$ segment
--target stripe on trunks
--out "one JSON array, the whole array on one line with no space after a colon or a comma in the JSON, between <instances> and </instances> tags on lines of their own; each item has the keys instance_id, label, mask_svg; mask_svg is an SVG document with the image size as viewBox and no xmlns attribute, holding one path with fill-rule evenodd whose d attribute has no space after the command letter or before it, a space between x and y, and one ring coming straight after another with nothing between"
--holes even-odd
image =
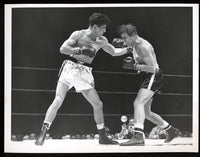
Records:
<instances>
[{"instance_id":1,"label":"stripe on trunks","mask_svg":"<svg viewBox=\"0 0 200 157\"><path fill-rule=\"evenodd\" d=\"M151 77L149 84L147 89L151 89L153 83L154 81L155 75L154 73Z\"/></svg>"}]
</instances>

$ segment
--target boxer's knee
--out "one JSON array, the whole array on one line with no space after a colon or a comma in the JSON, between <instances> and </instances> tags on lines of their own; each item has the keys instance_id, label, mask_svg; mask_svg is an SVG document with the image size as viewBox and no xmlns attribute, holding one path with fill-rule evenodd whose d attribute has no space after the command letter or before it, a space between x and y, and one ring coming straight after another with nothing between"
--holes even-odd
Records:
<instances>
[{"instance_id":1,"label":"boxer's knee","mask_svg":"<svg viewBox=\"0 0 200 157\"><path fill-rule=\"evenodd\" d=\"M136 98L133 104L134 106L134 108L140 107L144 107L148 100L148 99L140 97L141 98Z\"/></svg>"},{"instance_id":2,"label":"boxer's knee","mask_svg":"<svg viewBox=\"0 0 200 157\"><path fill-rule=\"evenodd\" d=\"M137 108L141 106L142 104L142 102L138 99L136 99L133 104L134 108Z\"/></svg>"},{"instance_id":3,"label":"boxer's knee","mask_svg":"<svg viewBox=\"0 0 200 157\"><path fill-rule=\"evenodd\" d=\"M145 111L145 115L150 116L151 112L149 106L145 106L144 111Z\"/></svg>"},{"instance_id":4,"label":"boxer's knee","mask_svg":"<svg viewBox=\"0 0 200 157\"><path fill-rule=\"evenodd\" d=\"M147 119L151 119L152 113L151 111L146 111L145 109L145 118Z\"/></svg>"}]
</instances>

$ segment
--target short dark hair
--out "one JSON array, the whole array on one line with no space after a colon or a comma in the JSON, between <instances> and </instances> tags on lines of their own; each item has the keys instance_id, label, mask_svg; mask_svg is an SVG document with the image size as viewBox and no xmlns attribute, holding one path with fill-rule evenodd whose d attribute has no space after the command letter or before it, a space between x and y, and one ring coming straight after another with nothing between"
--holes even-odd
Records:
<instances>
[{"instance_id":1,"label":"short dark hair","mask_svg":"<svg viewBox=\"0 0 200 157\"><path fill-rule=\"evenodd\" d=\"M89 20L89 24L90 26L97 25L97 26L108 25L110 23L110 19L105 15L101 13L94 13L90 16Z\"/></svg>"},{"instance_id":2,"label":"short dark hair","mask_svg":"<svg viewBox=\"0 0 200 157\"><path fill-rule=\"evenodd\" d=\"M137 27L131 24L124 24L122 25L118 28L118 32L121 36L122 33L126 33L130 36L134 34L137 35L138 33L136 28Z\"/></svg>"}]
</instances>

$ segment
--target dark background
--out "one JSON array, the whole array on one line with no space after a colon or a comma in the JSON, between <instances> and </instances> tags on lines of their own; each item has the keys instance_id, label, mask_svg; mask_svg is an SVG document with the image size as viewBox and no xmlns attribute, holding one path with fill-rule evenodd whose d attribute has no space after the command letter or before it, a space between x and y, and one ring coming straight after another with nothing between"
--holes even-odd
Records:
<instances>
[{"instance_id":1,"label":"dark background","mask_svg":"<svg viewBox=\"0 0 200 157\"><path fill-rule=\"evenodd\" d=\"M101 12L110 17L111 23L108 27L105 35L111 43L113 37L118 37L116 30L119 25L127 23L133 23L137 28L140 36L148 40L154 47L159 65L163 69L165 76L165 86L163 87L162 94L153 101L152 110L159 114L170 123L178 128L182 131L192 131L192 9L189 7L185 8L177 7L130 7L125 8L16 8L12 9L12 123L12 134L28 134L33 132L39 133L46 111L54 99L58 71L66 55L59 54L59 49L62 44L74 30L85 29L88 27L88 18L94 12ZM137 76L134 72L122 69L122 60L125 56L113 57L101 50L98 53L93 63L94 65L93 73L95 78L96 88L104 104L105 122L108 127L115 133L121 130L120 116L126 114L129 118L133 113L133 104L138 88L138 83ZM92 108L82 95L75 93L73 88L68 94L54 121L50 130L50 134L84 134L97 132L93 116ZM145 132L149 132L154 125L146 120L145 123Z\"/></svg>"}]
</instances>

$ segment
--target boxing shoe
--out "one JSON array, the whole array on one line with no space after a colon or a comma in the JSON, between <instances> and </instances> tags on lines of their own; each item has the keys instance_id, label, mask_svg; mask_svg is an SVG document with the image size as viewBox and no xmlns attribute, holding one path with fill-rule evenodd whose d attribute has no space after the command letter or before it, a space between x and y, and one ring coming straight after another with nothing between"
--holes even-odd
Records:
<instances>
[{"instance_id":1,"label":"boxing shoe","mask_svg":"<svg viewBox=\"0 0 200 157\"><path fill-rule=\"evenodd\" d=\"M126 142L121 143L118 145L123 146L144 146L145 142L144 141L144 133L142 132L135 132L131 139Z\"/></svg>"},{"instance_id":2,"label":"boxing shoe","mask_svg":"<svg viewBox=\"0 0 200 157\"><path fill-rule=\"evenodd\" d=\"M118 144L118 142L113 140L107 136L107 134L105 128L97 130L99 131L99 144L109 144L114 145Z\"/></svg>"},{"instance_id":3,"label":"boxing shoe","mask_svg":"<svg viewBox=\"0 0 200 157\"><path fill-rule=\"evenodd\" d=\"M180 131L178 129L171 126L167 131L166 129L166 140L163 142L167 143L171 141L176 137L179 135Z\"/></svg>"},{"instance_id":4,"label":"boxing shoe","mask_svg":"<svg viewBox=\"0 0 200 157\"><path fill-rule=\"evenodd\" d=\"M44 124L43 124L40 135L38 136L35 142L35 145L43 145L48 129L48 126Z\"/></svg>"}]
</instances>

